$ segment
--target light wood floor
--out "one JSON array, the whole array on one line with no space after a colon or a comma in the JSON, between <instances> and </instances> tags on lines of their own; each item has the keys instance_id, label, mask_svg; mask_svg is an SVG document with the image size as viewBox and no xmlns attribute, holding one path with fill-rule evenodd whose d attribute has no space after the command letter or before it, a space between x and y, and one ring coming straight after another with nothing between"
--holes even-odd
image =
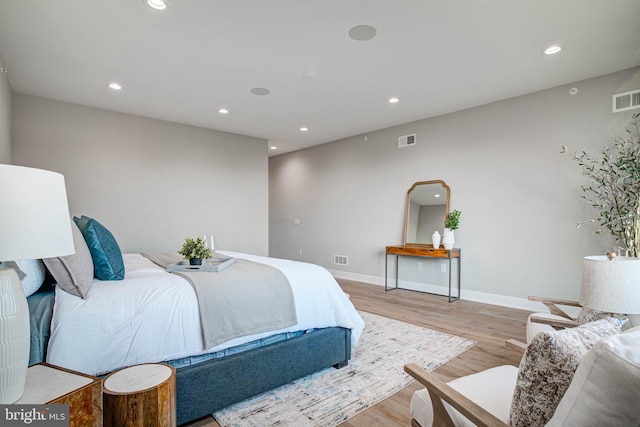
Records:
<instances>
[{"instance_id":1,"label":"light wood floor","mask_svg":"<svg viewBox=\"0 0 640 427\"><path fill-rule=\"evenodd\" d=\"M503 341L512 338L525 341L525 323L529 312L525 311L461 300L449 303L445 297L404 290L396 290L385 292L383 287L344 280L338 280L345 292L349 294L356 309L392 318L416 325L476 340L478 344L458 357L433 371L444 379L448 380L503 364L518 365L522 353L506 348ZM343 427L410 427L409 404L412 393L421 386L414 383L341 425ZM219 427L218 423L210 417L189 424L190 427Z\"/></svg>"}]
</instances>

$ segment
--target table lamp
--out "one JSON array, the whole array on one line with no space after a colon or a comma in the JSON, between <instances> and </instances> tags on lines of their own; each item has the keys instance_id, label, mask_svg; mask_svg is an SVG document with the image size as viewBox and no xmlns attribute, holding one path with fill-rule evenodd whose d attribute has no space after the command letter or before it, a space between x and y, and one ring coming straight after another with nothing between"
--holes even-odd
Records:
<instances>
[{"instance_id":1,"label":"table lamp","mask_svg":"<svg viewBox=\"0 0 640 427\"><path fill-rule=\"evenodd\" d=\"M640 314L640 258L607 256L588 256L584 258L582 280L580 296L580 304L585 307L605 313L633 315Z\"/></svg>"},{"instance_id":2,"label":"table lamp","mask_svg":"<svg viewBox=\"0 0 640 427\"><path fill-rule=\"evenodd\" d=\"M61 174L44 170L4 164L0 164L0 195L2 202L0 209L0 404L12 404L21 397L24 390L30 350L30 325L28 305L20 280L15 270L2 265L2 261L12 261L24 259L40 259L75 254L64 178Z\"/></svg>"}]
</instances>

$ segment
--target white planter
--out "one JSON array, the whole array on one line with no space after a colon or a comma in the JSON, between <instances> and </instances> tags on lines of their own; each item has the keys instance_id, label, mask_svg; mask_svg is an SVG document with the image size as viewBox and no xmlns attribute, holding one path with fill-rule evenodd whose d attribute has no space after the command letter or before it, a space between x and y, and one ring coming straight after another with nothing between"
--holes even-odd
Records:
<instances>
[{"instance_id":1,"label":"white planter","mask_svg":"<svg viewBox=\"0 0 640 427\"><path fill-rule=\"evenodd\" d=\"M442 240L443 245L445 249L449 250L453 248L455 242L454 231L450 229L446 228L445 227L444 234Z\"/></svg>"},{"instance_id":2,"label":"white planter","mask_svg":"<svg viewBox=\"0 0 640 427\"><path fill-rule=\"evenodd\" d=\"M437 249L439 248L441 240L441 236L438 231L434 231L434 232L432 235L432 243L434 248Z\"/></svg>"}]
</instances>

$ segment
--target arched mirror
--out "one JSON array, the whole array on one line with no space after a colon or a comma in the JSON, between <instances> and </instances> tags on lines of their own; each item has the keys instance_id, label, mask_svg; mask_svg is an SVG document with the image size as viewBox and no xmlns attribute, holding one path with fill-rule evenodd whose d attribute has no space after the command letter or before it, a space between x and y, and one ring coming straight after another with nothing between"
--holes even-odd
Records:
<instances>
[{"instance_id":1,"label":"arched mirror","mask_svg":"<svg viewBox=\"0 0 640 427\"><path fill-rule=\"evenodd\" d=\"M434 231L442 232L444 228L444 223L446 216L449 212L450 190L449 186L443 181L439 180L417 182L407 191L405 216L404 245L413 244L420 245L431 244L431 237Z\"/></svg>"}]
</instances>

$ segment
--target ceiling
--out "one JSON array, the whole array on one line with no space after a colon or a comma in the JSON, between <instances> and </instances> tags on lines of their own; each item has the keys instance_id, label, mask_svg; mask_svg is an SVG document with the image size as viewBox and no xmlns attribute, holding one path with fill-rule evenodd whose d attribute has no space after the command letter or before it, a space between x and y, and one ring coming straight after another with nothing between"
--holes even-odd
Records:
<instances>
[{"instance_id":1,"label":"ceiling","mask_svg":"<svg viewBox=\"0 0 640 427\"><path fill-rule=\"evenodd\" d=\"M164 12L152 9L142 0L0 0L0 53L13 91L111 110L267 139L275 155L570 83L640 65L640 0L396 0L170 0ZM376 36L364 42L349 37L351 27L367 24L376 28ZM564 49L556 55L543 55L542 50L555 43ZM261 96L250 93L253 88L268 88L269 95ZM124 88L117 92L106 87L113 80ZM392 96L400 99L395 105L387 102ZM228 114L217 112L224 107Z\"/></svg>"}]
</instances>

